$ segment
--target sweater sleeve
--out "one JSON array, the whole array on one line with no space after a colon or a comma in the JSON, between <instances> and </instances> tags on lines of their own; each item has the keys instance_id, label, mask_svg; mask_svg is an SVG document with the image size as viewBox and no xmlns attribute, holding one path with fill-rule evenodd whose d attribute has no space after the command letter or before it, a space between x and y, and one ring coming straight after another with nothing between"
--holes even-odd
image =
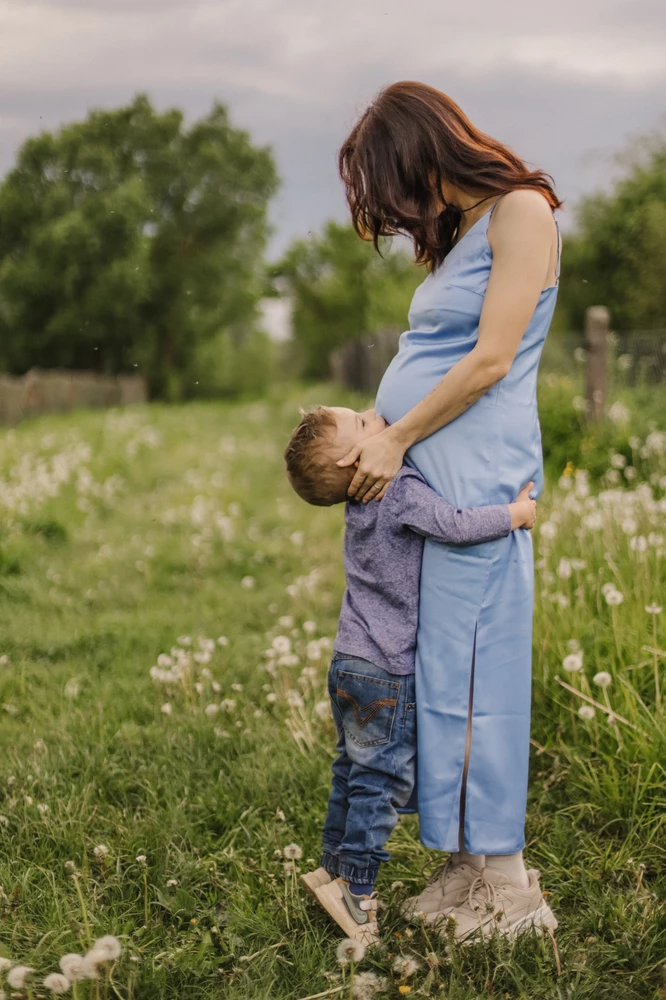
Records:
<instances>
[{"instance_id":1,"label":"sweater sleeve","mask_svg":"<svg viewBox=\"0 0 666 1000\"><path fill-rule=\"evenodd\" d=\"M462 546L476 544L507 536L511 531L511 516L507 504L491 505L460 509L453 506L428 486L418 474L403 474L392 497L395 508L395 514L403 526L421 535L444 543Z\"/></svg>"}]
</instances>

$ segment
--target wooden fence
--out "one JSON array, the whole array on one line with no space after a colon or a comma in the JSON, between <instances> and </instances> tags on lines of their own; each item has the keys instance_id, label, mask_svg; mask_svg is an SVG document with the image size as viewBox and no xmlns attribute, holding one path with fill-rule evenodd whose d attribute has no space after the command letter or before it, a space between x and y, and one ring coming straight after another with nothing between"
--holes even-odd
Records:
<instances>
[{"instance_id":1,"label":"wooden fence","mask_svg":"<svg viewBox=\"0 0 666 1000\"><path fill-rule=\"evenodd\" d=\"M623 336L619 345L613 344L618 338L610 333L610 318L608 309L603 306L592 306L586 312L584 338L580 340L572 335L566 337L566 343L573 355L573 340L579 350L583 351L584 390L587 420L592 423L606 417L611 358L618 352L633 365L634 371L640 371L651 381L666 381L666 335L663 331ZM334 352L331 358L331 375L335 381L347 388L373 394L377 389L383 373L398 349L399 333L386 332L353 340ZM624 352L630 349L635 340L635 358ZM574 370L573 356L569 355L569 370Z\"/></svg>"},{"instance_id":2,"label":"wooden fence","mask_svg":"<svg viewBox=\"0 0 666 1000\"><path fill-rule=\"evenodd\" d=\"M53 412L65 412L81 408L100 408L146 402L147 388L144 377L139 375L109 376L88 372L32 369L23 376L0 375L0 424L15 424L24 417Z\"/></svg>"}]
</instances>

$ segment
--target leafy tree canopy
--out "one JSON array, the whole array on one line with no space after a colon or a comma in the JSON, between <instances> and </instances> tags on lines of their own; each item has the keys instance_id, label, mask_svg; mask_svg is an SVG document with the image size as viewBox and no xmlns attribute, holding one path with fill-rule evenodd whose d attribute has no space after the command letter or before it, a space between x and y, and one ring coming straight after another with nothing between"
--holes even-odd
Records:
<instances>
[{"instance_id":1,"label":"leafy tree canopy","mask_svg":"<svg viewBox=\"0 0 666 1000\"><path fill-rule=\"evenodd\" d=\"M365 334L385 330L406 328L408 308L414 289L426 276L405 253L394 249L383 258L378 255L372 245L361 240L351 226L329 221L320 235L294 242L273 273L285 282L293 302L293 335L301 358L303 373L308 378L323 378L329 374L329 358L332 351L345 342Z\"/></svg>"},{"instance_id":2,"label":"leafy tree canopy","mask_svg":"<svg viewBox=\"0 0 666 1000\"><path fill-rule=\"evenodd\" d=\"M577 231L565 240L558 324L574 329L582 329L585 307L602 303L610 309L613 327L618 330L666 329L666 158L666 142L663 138L643 141L630 163L627 172L610 193L593 195L583 199L577 213Z\"/></svg>"},{"instance_id":3,"label":"leafy tree canopy","mask_svg":"<svg viewBox=\"0 0 666 1000\"><path fill-rule=\"evenodd\" d=\"M92 111L85 120L28 140L19 152L17 163L0 188L0 364L16 374L32 366L103 370L109 372L144 371L155 393L176 397L199 345L226 328L242 332L251 324L262 286L267 204L278 183L271 151L253 147L247 133L231 127L225 107L217 102L207 116L185 129L181 112L174 109L158 115L145 95L138 95L129 106L112 111Z\"/></svg>"}]
</instances>

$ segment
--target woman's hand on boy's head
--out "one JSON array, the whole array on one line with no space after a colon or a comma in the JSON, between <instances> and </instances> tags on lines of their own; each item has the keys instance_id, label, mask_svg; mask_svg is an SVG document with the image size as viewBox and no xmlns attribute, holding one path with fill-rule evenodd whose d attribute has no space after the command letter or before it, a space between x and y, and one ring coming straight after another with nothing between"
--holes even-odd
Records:
<instances>
[{"instance_id":1,"label":"woman's hand on boy's head","mask_svg":"<svg viewBox=\"0 0 666 1000\"><path fill-rule=\"evenodd\" d=\"M388 429L358 442L337 464L342 467L357 464L357 469L348 490L348 496L367 503L371 500L381 500L385 494L388 486L403 464L404 450L395 440Z\"/></svg>"}]
</instances>

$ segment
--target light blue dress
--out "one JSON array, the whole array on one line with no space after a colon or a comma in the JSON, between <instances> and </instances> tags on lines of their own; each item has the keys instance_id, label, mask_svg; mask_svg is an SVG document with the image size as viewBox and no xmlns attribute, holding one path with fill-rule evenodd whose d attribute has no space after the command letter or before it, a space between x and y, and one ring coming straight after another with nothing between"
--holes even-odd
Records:
<instances>
[{"instance_id":1,"label":"light blue dress","mask_svg":"<svg viewBox=\"0 0 666 1000\"><path fill-rule=\"evenodd\" d=\"M466 850L480 854L513 853L523 848L529 753L533 595L533 557L531 533L521 529L500 540L459 549L426 539L422 569L416 673L418 741L418 805L421 840L426 846L446 851ZM443 497L460 507L511 502L526 483L533 479L537 497L544 481L536 394L537 369L557 296L557 284L543 290L508 375L460 416L409 450L406 458ZM397 421L430 392L451 367L475 346L493 255L486 236L492 209L463 236L443 262L415 291L409 314L410 329L401 335L399 351L384 374L377 396L376 409L389 423Z\"/></svg>"}]
</instances>

